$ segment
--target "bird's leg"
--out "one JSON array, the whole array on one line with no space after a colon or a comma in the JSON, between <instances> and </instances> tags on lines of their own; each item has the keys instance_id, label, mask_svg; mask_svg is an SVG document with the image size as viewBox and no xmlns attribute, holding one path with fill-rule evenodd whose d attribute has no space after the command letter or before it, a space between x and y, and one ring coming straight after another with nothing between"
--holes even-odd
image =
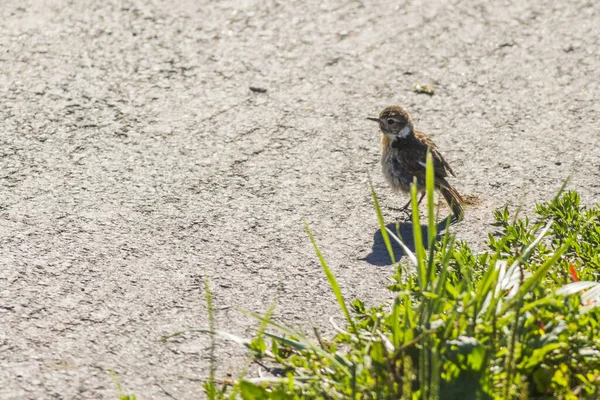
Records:
<instances>
[{"instance_id":1,"label":"bird's leg","mask_svg":"<svg viewBox=\"0 0 600 400\"><path fill-rule=\"evenodd\" d=\"M409 199L409 201L400 209L403 210L407 210L411 204L412 200L413 199ZM425 196L425 193L422 193L418 201L417 206L419 206Z\"/></svg>"},{"instance_id":2,"label":"bird's leg","mask_svg":"<svg viewBox=\"0 0 600 400\"><path fill-rule=\"evenodd\" d=\"M409 208L411 204L412 199L409 199L407 203L402 207L401 206L400 211L407 211Z\"/></svg>"},{"instance_id":3,"label":"bird's leg","mask_svg":"<svg viewBox=\"0 0 600 400\"><path fill-rule=\"evenodd\" d=\"M407 203L402 207L398 209L399 208L392 208L394 209L402 212L406 212L408 213L409 208L411 204L412 199L409 199ZM422 193L420 198L418 201L418 206L419 206L425 196L425 193Z\"/></svg>"},{"instance_id":4,"label":"bird's leg","mask_svg":"<svg viewBox=\"0 0 600 400\"><path fill-rule=\"evenodd\" d=\"M405 205L399 208L400 207L396 207L390 206L389 209L396 211L400 211L402 212L407 211L411 203L411 200L409 200Z\"/></svg>"}]
</instances>

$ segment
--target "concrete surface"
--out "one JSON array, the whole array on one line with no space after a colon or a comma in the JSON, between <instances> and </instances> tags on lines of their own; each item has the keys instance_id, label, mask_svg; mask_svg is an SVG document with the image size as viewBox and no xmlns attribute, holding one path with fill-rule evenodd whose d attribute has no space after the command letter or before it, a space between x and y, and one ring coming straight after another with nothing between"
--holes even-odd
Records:
<instances>
[{"instance_id":1,"label":"concrete surface","mask_svg":"<svg viewBox=\"0 0 600 400\"><path fill-rule=\"evenodd\" d=\"M277 297L276 319L309 332L313 324L328 332L330 316L341 316L302 226L304 218L310 225L348 300L358 295L372 305L387 299L386 280L393 272L381 242L367 182L371 174L389 224L402 217L390 208L406 201L388 190L379 170L378 128L364 118L391 104L405 105L419 127L433 137L459 177L451 180L462 194L479 197L481 205L467 209L466 221L453 228L459 238L482 250L494 209L523 202L530 211L536 201L549 200L567 176L588 205L600 199L599 105L600 91L600 7L598 1L472 1L342 2L91 0L4 0L0 14L0 399L116 398L116 388L107 371L115 370L125 389L143 399L202 397L201 384L208 371L208 337L191 333L163 345L157 338L183 329L208 325L201 277L210 276L219 328L249 337L257 324L240 314L238 308L264 313ZM235 344L219 341L217 376L235 373L246 361L245 352ZM412 92L416 83L435 86L434 96ZM267 89L266 93L251 92L250 86Z\"/></svg>"}]
</instances>

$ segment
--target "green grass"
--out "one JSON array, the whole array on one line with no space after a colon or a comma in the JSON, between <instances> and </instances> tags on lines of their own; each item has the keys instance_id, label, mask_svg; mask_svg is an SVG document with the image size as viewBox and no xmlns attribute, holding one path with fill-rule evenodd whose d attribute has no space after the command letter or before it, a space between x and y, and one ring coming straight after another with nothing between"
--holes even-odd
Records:
<instances>
[{"instance_id":1,"label":"green grass","mask_svg":"<svg viewBox=\"0 0 600 400\"><path fill-rule=\"evenodd\" d=\"M137 397L133 394L129 394L125 393L123 389L120 381L117 375L113 370L108 371L117 389L118 395L119 400L137 400Z\"/></svg>"},{"instance_id":2,"label":"green grass","mask_svg":"<svg viewBox=\"0 0 600 400\"><path fill-rule=\"evenodd\" d=\"M348 305L308 226L307 232L348 327L328 341L317 335L314 340L271 320L273 305L264 316L251 314L260 324L255 339L243 339L216 330L211 316L209 329L200 331L234 340L250 349L250 360L260 360L274 367L269 377L247 378L245 372L234 380L218 384L211 375L205 386L209 398L279 399L323 398L328 399L543 399L549 398L574 399L600 398L600 283L600 204L591 209L581 208L578 193L570 192L559 195L550 203L536 205L534 219L511 217L507 209L494 212L496 231L488 237L488 251L476 253L464 242L458 241L449 233L438 239L433 204L433 172L431 158L427 158L427 236L425 245L421 233L416 187L412 190L414 238L414 252L405 246L401 238L386 230L375 192L371 190L384 241L394 261L390 240L399 241L405 253L388 288L395 296L391 303L368 309L358 298ZM211 295L206 296L211 311Z\"/></svg>"}]
</instances>

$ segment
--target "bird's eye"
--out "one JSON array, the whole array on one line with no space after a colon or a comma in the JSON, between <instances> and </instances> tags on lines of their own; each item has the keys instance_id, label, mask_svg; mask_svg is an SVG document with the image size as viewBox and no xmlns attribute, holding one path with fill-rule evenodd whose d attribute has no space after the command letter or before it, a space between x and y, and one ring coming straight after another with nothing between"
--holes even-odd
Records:
<instances>
[{"instance_id":1,"label":"bird's eye","mask_svg":"<svg viewBox=\"0 0 600 400\"><path fill-rule=\"evenodd\" d=\"M396 122L392 119L388 119L387 122L389 125L392 125Z\"/></svg>"}]
</instances>

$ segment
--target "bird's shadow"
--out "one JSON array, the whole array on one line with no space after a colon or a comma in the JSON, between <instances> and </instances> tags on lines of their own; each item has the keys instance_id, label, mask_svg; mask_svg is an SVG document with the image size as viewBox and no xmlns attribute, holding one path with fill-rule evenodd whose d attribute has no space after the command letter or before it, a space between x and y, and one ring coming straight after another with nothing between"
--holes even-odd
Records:
<instances>
[{"instance_id":1,"label":"bird's shadow","mask_svg":"<svg viewBox=\"0 0 600 400\"><path fill-rule=\"evenodd\" d=\"M385 266L393 264L381 233L381 228L374 233L372 249L370 254L366 256L363 260L372 265L379 266ZM412 222L401 222L389 224L386 227L398 236L400 233L400 238L407 247L413 252L415 252L415 245L413 233L413 226ZM400 260L404 255L404 251L394 239L390 238L392 248L396 262ZM440 239L441 234L452 221L449 217L439 222L436 226L436 241ZM421 225L421 234L424 247L428 249L428 238L427 225Z\"/></svg>"}]
</instances>

